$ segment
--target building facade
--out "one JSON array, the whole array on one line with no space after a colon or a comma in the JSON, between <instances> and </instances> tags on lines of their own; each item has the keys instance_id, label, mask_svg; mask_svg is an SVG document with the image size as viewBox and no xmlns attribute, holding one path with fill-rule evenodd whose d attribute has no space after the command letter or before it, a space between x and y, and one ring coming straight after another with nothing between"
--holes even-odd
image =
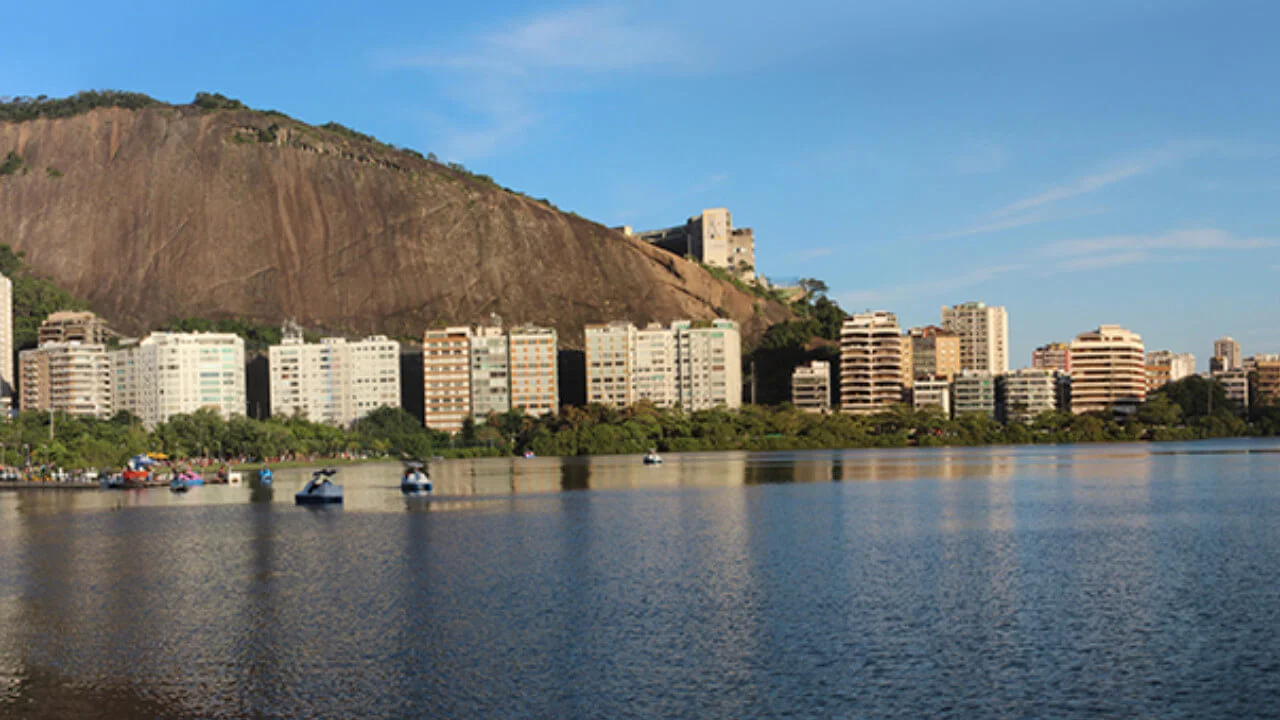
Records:
<instances>
[{"instance_id":1,"label":"building facade","mask_svg":"<svg viewBox=\"0 0 1280 720\"><path fill-rule=\"evenodd\" d=\"M1148 352L1146 361L1147 383L1147 388L1149 392L1171 382L1182 380L1195 374L1195 355L1190 353L1175 353L1165 350Z\"/></svg>"},{"instance_id":2,"label":"building facade","mask_svg":"<svg viewBox=\"0 0 1280 720\"><path fill-rule=\"evenodd\" d=\"M84 345L106 345L112 336L104 319L91 312L69 311L59 311L51 314L41 325L38 332L38 343L42 345L48 343L78 342Z\"/></svg>"},{"instance_id":3,"label":"building facade","mask_svg":"<svg viewBox=\"0 0 1280 720\"><path fill-rule=\"evenodd\" d=\"M617 407L624 407L632 403L631 385L632 381L631 362L636 331L635 326L625 320L605 324L587 325L584 329L584 336L588 403ZM674 349L671 357L674 364Z\"/></svg>"},{"instance_id":4,"label":"building facade","mask_svg":"<svg viewBox=\"0 0 1280 720\"><path fill-rule=\"evenodd\" d=\"M705 322L679 321L666 328L653 323L641 331L627 321L587 326L584 330L586 350L587 402L622 407L644 400L663 408L678 404L688 411L722 406L732 408L740 407L742 400L741 339L737 324L728 319Z\"/></svg>"},{"instance_id":5,"label":"building facade","mask_svg":"<svg viewBox=\"0 0 1280 720\"><path fill-rule=\"evenodd\" d=\"M982 414L994 419L997 411L997 391L996 376L987 371L962 370L953 382L953 408L956 416L974 413Z\"/></svg>"},{"instance_id":6,"label":"building facade","mask_svg":"<svg viewBox=\"0 0 1280 720\"><path fill-rule=\"evenodd\" d=\"M1000 378L1000 395L1003 407L1002 415L1006 422L1030 422L1043 413L1058 410L1059 394L1059 372L1055 370L1030 368L1025 368L1010 372Z\"/></svg>"},{"instance_id":7,"label":"building facade","mask_svg":"<svg viewBox=\"0 0 1280 720\"><path fill-rule=\"evenodd\" d=\"M113 413L111 362L105 345L70 342L45 342L38 348L25 350L20 353L20 371L21 377L20 408L25 411L53 411L102 418L109 418Z\"/></svg>"},{"instance_id":8,"label":"building facade","mask_svg":"<svg viewBox=\"0 0 1280 720\"><path fill-rule=\"evenodd\" d=\"M1236 409L1239 414L1246 414L1250 405L1250 388L1249 373L1244 368L1222 372L1214 377L1223 386L1228 400L1234 403Z\"/></svg>"},{"instance_id":9,"label":"building facade","mask_svg":"<svg viewBox=\"0 0 1280 720\"><path fill-rule=\"evenodd\" d=\"M734 409L742 406L741 340L737 323L731 320L718 319L708 322L681 321L672 324L677 352L677 377L678 399L684 410L695 411L719 407Z\"/></svg>"},{"instance_id":10,"label":"building facade","mask_svg":"<svg viewBox=\"0 0 1280 720\"><path fill-rule=\"evenodd\" d=\"M903 401L904 381L904 342L896 316L892 313L878 311L853 315L844 321L841 332L841 368L840 395L842 412L862 415L873 414Z\"/></svg>"},{"instance_id":11,"label":"building facade","mask_svg":"<svg viewBox=\"0 0 1280 720\"><path fill-rule=\"evenodd\" d=\"M469 368L470 414L476 422L484 422L491 413L502 414L511 410L511 368L508 339L500 326L475 327L469 338Z\"/></svg>"},{"instance_id":12,"label":"building facade","mask_svg":"<svg viewBox=\"0 0 1280 720\"><path fill-rule=\"evenodd\" d=\"M1032 368L1037 369L1057 370L1062 373L1071 373L1071 352L1069 343L1054 342L1034 349L1032 356Z\"/></svg>"},{"instance_id":13,"label":"building facade","mask_svg":"<svg viewBox=\"0 0 1280 720\"><path fill-rule=\"evenodd\" d=\"M557 356L558 352L557 332L553 329L533 326L525 326L511 329L508 335L508 355L510 359L510 402L513 409L520 409L530 416L539 417L555 413L558 409L559 393Z\"/></svg>"},{"instance_id":14,"label":"building facade","mask_svg":"<svg viewBox=\"0 0 1280 720\"><path fill-rule=\"evenodd\" d=\"M791 402L797 409L812 413L827 413L831 408L830 362L815 360L793 369L791 381Z\"/></svg>"},{"instance_id":15,"label":"building facade","mask_svg":"<svg viewBox=\"0 0 1280 720\"><path fill-rule=\"evenodd\" d=\"M1258 402L1269 404L1280 404L1280 360L1255 360L1253 371L1256 375L1256 389Z\"/></svg>"},{"instance_id":16,"label":"building facade","mask_svg":"<svg viewBox=\"0 0 1280 720\"><path fill-rule=\"evenodd\" d=\"M1213 357L1219 357L1223 359L1223 363L1222 370L1227 371L1239 369L1242 367L1242 360L1241 347L1239 343L1230 337L1224 337L1215 341L1214 348Z\"/></svg>"},{"instance_id":17,"label":"building facade","mask_svg":"<svg viewBox=\"0 0 1280 720\"><path fill-rule=\"evenodd\" d=\"M318 343L305 343L300 331L295 328L287 330L281 345L271 346L268 350L271 414L276 417L303 416L312 421L347 428L360 418L381 407L400 407L400 344L383 336L373 336L357 342L349 342L342 338L324 338Z\"/></svg>"},{"instance_id":18,"label":"building facade","mask_svg":"<svg viewBox=\"0 0 1280 720\"><path fill-rule=\"evenodd\" d=\"M1113 412L1123 415L1133 414L1146 398L1145 350L1141 336L1116 325L1103 325L1096 330L1079 335L1072 344L1071 399L1071 410L1075 415L1090 412Z\"/></svg>"},{"instance_id":19,"label":"building facade","mask_svg":"<svg viewBox=\"0 0 1280 720\"><path fill-rule=\"evenodd\" d=\"M110 353L114 409L128 411L140 418L149 429L178 414L188 414L203 408L215 409L223 418L246 414L244 342L238 335L226 333L180 333L158 332Z\"/></svg>"},{"instance_id":20,"label":"building facade","mask_svg":"<svg viewBox=\"0 0 1280 720\"><path fill-rule=\"evenodd\" d=\"M1007 372L1009 368L1008 317L1005 307L988 306L981 302L970 302L942 309L942 327L960 336L960 365L962 370L971 370L999 375Z\"/></svg>"},{"instance_id":21,"label":"building facade","mask_svg":"<svg viewBox=\"0 0 1280 720\"><path fill-rule=\"evenodd\" d=\"M952 408L952 382L939 378L916 378L911 390L912 406L915 410L935 409L950 417Z\"/></svg>"},{"instance_id":22,"label":"building facade","mask_svg":"<svg viewBox=\"0 0 1280 720\"><path fill-rule=\"evenodd\" d=\"M471 415L470 364L471 330L465 326L455 326L425 331L423 343L424 425L430 429L448 433L455 433L461 430L465 419Z\"/></svg>"},{"instance_id":23,"label":"building facade","mask_svg":"<svg viewBox=\"0 0 1280 720\"><path fill-rule=\"evenodd\" d=\"M690 256L707 265L731 270L740 277L750 280L755 278L754 234L750 228L733 229L731 213L725 208L704 209L699 215L689 218L684 225L657 230L636 232L632 236L683 257Z\"/></svg>"},{"instance_id":24,"label":"building facade","mask_svg":"<svg viewBox=\"0 0 1280 720\"><path fill-rule=\"evenodd\" d=\"M960 335L936 326L909 329L908 334L911 345L911 377L916 378L942 378L950 382L961 371L960 356Z\"/></svg>"},{"instance_id":25,"label":"building facade","mask_svg":"<svg viewBox=\"0 0 1280 720\"><path fill-rule=\"evenodd\" d=\"M0 410L7 415L14 403L15 395L14 339L12 281L4 275L0 275Z\"/></svg>"},{"instance_id":26,"label":"building facade","mask_svg":"<svg viewBox=\"0 0 1280 720\"><path fill-rule=\"evenodd\" d=\"M631 403L647 401L659 407L670 407L679 402L679 386L677 380L677 346L675 333L659 324L651 323L646 328L636 330L631 333L629 364L630 379L627 392Z\"/></svg>"}]
</instances>

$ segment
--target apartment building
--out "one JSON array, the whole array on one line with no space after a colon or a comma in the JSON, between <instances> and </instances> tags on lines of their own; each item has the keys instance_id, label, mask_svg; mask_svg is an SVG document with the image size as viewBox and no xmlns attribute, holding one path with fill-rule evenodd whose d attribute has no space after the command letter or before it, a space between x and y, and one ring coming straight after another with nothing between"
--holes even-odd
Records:
<instances>
[{"instance_id":1,"label":"apartment building","mask_svg":"<svg viewBox=\"0 0 1280 720\"><path fill-rule=\"evenodd\" d=\"M1280 404L1280 359L1274 360L1255 360L1253 370L1256 374L1256 390L1259 402L1270 404Z\"/></svg>"},{"instance_id":2,"label":"apartment building","mask_svg":"<svg viewBox=\"0 0 1280 720\"><path fill-rule=\"evenodd\" d=\"M508 412L512 408L511 395L512 387L511 368L508 339L500 324L473 328L469 341L469 384L471 417L477 422L484 422L491 413L500 414Z\"/></svg>"},{"instance_id":3,"label":"apartment building","mask_svg":"<svg viewBox=\"0 0 1280 720\"><path fill-rule=\"evenodd\" d=\"M718 319L708 322L681 321L672 324L676 345L678 399L683 408L692 411L721 407L736 409L742 405L741 340L737 323L731 320Z\"/></svg>"},{"instance_id":4,"label":"apartment building","mask_svg":"<svg viewBox=\"0 0 1280 720\"><path fill-rule=\"evenodd\" d=\"M956 333L937 326L928 326L909 329L908 333L910 345L911 370L910 375L914 378L941 378L950 381L961 371L960 336Z\"/></svg>"},{"instance_id":5,"label":"apartment building","mask_svg":"<svg viewBox=\"0 0 1280 720\"><path fill-rule=\"evenodd\" d=\"M1055 370L1035 368L1024 368L1007 373L998 380L998 394L1003 406L1002 415L1006 422L1030 422L1043 413L1058 409L1059 394L1059 372Z\"/></svg>"},{"instance_id":6,"label":"apartment building","mask_svg":"<svg viewBox=\"0 0 1280 720\"><path fill-rule=\"evenodd\" d=\"M1032 356L1032 368L1054 370L1069 374L1071 370L1071 352L1069 343L1053 342L1034 349Z\"/></svg>"},{"instance_id":7,"label":"apartment building","mask_svg":"<svg viewBox=\"0 0 1280 720\"><path fill-rule=\"evenodd\" d=\"M531 326L510 329L508 336L508 354L510 361L510 401L512 408L521 409L529 416L540 417L556 412L559 406L558 368L557 363L558 345L556 329Z\"/></svg>"},{"instance_id":8,"label":"apartment building","mask_svg":"<svg viewBox=\"0 0 1280 720\"><path fill-rule=\"evenodd\" d=\"M750 228L734 229L730 212L724 208L704 209L699 215L689 218L684 225L656 230L635 232L632 236L683 257L690 256L707 265L733 270L738 276L748 280L755 279L754 233ZM631 234L628 227L622 231Z\"/></svg>"},{"instance_id":9,"label":"apartment building","mask_svg":"<svg viewBox=\"0 0 1280 720\"><path fill-rule=\"evenodd\" d=\"M619 407L630 405L633 401L631 389L631 361L636 332L635 325L624 321L616 321L605 324L588 325L584 327L585 355L588 403ZM671 355L674 363L674 350Z\"/></svg>"},{"instance_id":10,"label":"apartment building","mask_svg":"<svg viewBox=\"0 0 1280 720\"><path fill-rule=\"evenodd\" d=\"M1195 356L1190 353L1175 353L1165 350L1148 352L1146 362L1147 389L1149 393L1171 382L1175 382L1195 374Z\"/></svg>"},{"instance_id":11,"label":"apartment building","mask_svg":"<svg viewBox=\"0 0 1280 720\"><path fill-rule=\"evenodd\" d=\"M187 414L203 408L214 409L225 418L244 414L246 407L244 342L238 335L226 333L181 333L157 332L110 353L114 409L128 411L139 417L149 429L178 414Z\"/></svg>"},{"instance_id":12,"label":"apartment building","mask_svg":"<svg viewBox=\"0 0 1280 720\"><path fill-rule=\"evenodd\" d=\"M21 382L20 406L23 411L53 411L108 419L113 413L111 363L105 345L70 342L45 342L37 348L21 351L19 361Z\"/></svg>"},{"instance_id":13,"label":"apartment building","mask_svg":"<svg viewBox=\"0 0 1280 720\"><path fill-rule=\"evenodd\" d=\"M960 369L988 372L994 375L1004 374L1009 368L1008 319L1006 308L999 306L989 306L981 302L970 302L942 309L942 325L945 329L958 334L960 338Z\"/></svg>"},{"instance_id":14,"label":"apartment building","mask_svg":"<svg viewBox=\"0 0 1280 720\"><path fill-rule=\"evenodd\" d=\"M676 335L669 329L652 322L644 328L635 330L630 336L629 375L630 379L628 393L631 402L648 401L659 407L670 407L679 402L678 368Z\"/></svg>"},{"instance_id":15,"label":"apartment building","mask_svg":"<svg viewBox=\"0 0 1280 720\"><path fill-rule=\"evenodd\" d=\"M111 333L105 321L92 312L68 311L61 311L50 314L42 323L38 332L38 344L76 342L86 345L106 345L111 337Z\"/></svg>"},{"instance_id":16,"label":"apartment building","mask_svg":"<svg viewBox=\"0 0 1280 720\"><path fill-rule=\"evenodd\" d=\"M1222 372L1216 375L1215 379L1223 386L1228 400L1234 403L1238 413L1243 414L1247 412L1250 404L1250 390L1249 373L1242 368Z\"/></svg>"},{"instance_id":17,"label":"apartment building","mask_svg":"<svg viewBox=\"0 0 1280 720\"><path fill-rule=\"evenodd\" d=\"M1145 349L1140 336L1117 325L1104 325L1093 331L1080 334L1071 345L1072 362L1071 381L1071 411L1075 414L1105 411L1124 415L1134 413L1146 398Z\"/></svg>"},{"instance_id":18,"label":"apartment building","mask_svg":"<svg viewBox=\"0 0 1280 720\"><path fill-rule=\"evenodd\" d=\"M890 312L877 311L852 315L843 323L841 333L841 411L850 414L873 414L903 401L904 381L904 341L896 316Z\"/></svg>"},{"instance_id":19,"label":"apartment building","mask_svg":"<svg viewBox=\"0 0 1280 720\"><path fill-rule=\"evenodd\" d=\"M1230 337L1224 337L1214 341L1214 348L1213 357L1218 358L1222 358L1222 371L1228 371L1239 369L1242 367L1242 360L1241 347L1239 343Z\"/></svg>"},{"instance_id":20,"label":"apartment building","mask_svg":"<svg viewBox=\"0 0 1280 720\"><path fill-rule=\"evenodd\" d=\"M827 413L831 408L830 362L815 360L808 364L794 368L791 380L791 402L797 409L812 413Z\"/></svg>"},{"instance_id":21,"label":"apartment building","mask_svg":"<svg viewBox=\"0 0 1280 720\"><path fill-rule=\"evenodd\" d=\"M471 328L464 326L454 326L426 331L423 341L424 425L430 429L448 433L455 433L461 430L465 419L471 415L470 358Z\"/></svg>"},{"instance_id":22,"label":"apartment building","mask_svg":"<svg viewBox=\"0 0 1280 720\"><path fill-rule=\"evenodd\" d=\"M983 414L993 419L996 417L997 403L997 389L996 376L987 371L962 370L953 383L953 406L956 416L973 413Z\"/></svg>"},{"instance_id":23,"label":"apartment building","mask_svg":"<svg viewBox=\"0 0 1280 720\"><path fill-rule=\"evenodd\" d=\"M911 390L912 407L917 410L935 409L950 417L952 409L952 383L946 379L938 378L921 378L917 377Z\"/></svg>"},{"instance_id":24,"label":"apartment building","mask_svg":"<svg viewBox=\"0 0 1280 720\"><path fill-rule=\"evenodd\" d=\"M372 336L356 342L334 337L324 338L318 343L306 343L300 330L291 326L286 332L281 344L268 348L271 414L277 418L299 414L313 421L347 428L356 421L381 407L400 407L400 344L383 336Z\"/></svg>"}]
</instances>

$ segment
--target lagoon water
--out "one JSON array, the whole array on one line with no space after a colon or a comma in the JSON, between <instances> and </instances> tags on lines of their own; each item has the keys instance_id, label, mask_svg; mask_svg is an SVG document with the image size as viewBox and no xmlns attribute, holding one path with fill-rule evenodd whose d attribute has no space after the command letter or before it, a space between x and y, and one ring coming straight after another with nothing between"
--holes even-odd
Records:
<instances>
[{"instance_id":1,"label":"lagoon water","mask_svg":"<svg viewBox=\"0 0 1280 720\"><path fill-rule=\"evenodd\" d=\"M448 461L433 466L438 498L406 501L397 490L397 465L344 469L345 508L294 508L304 472L279 471L274 489L205 487L177 497L166 491L30 491L0 494L0 717L109 718L304 717L702 718L1059 717L1262 718L1280 715L1280 442L1247 440L1204 443L669 456L660 468L627 458Z\"/></svg>"}]
</instances>

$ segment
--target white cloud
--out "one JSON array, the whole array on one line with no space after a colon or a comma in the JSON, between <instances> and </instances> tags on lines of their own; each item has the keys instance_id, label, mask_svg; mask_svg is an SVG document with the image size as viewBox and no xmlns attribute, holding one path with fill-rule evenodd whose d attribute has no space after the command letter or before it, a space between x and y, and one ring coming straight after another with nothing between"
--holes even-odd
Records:
<instances>
[{"instance_id":1,"label":"white cloud","mask_svg":"<svg viewBox=\"0 0 1280 720\"><path fill-rule=\"evenodd\" d=\"M1099 214L1104 212L1100 209L1091 209L1073 213L1064 213L1056 214L1045 212L1034 212L1019 216L997 220L990 220L968 227L927 236L923 239L930 240L943 240L997 232L1050 222L1056 222Z\"/></svg>"}]
</instances>

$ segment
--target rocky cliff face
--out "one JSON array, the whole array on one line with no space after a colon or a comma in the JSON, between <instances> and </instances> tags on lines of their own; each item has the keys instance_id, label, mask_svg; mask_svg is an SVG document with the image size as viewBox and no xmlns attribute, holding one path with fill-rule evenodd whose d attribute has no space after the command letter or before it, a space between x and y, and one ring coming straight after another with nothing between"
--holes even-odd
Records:
<instances>
[{"instance_id":1,"label":"rocky cliff face","mask_svg":"<svg viewBox=\"0 0 1280 720\"><path fill-rule=\"evenodd\" d=\"M696 265L446 166L344 133L308 126L278 115L236 110L203 111L188 106L129 110L103 107L71 118L0 122L0 159L12 150L22 157L23 169L0 178L0 241L25 252L32 267L82 297L121 330L139 333L178 316L237 317L272 323L294 316L305 326L343 332L416 336L432 324L477 322L496 312L508 323L532 322L557 327L569 347L580 344L582 324L622 318L640 322L725 316L738 320L749 337L789 315L785 307L758 299L712 277Z\"/></svg>"}]
</instances>

